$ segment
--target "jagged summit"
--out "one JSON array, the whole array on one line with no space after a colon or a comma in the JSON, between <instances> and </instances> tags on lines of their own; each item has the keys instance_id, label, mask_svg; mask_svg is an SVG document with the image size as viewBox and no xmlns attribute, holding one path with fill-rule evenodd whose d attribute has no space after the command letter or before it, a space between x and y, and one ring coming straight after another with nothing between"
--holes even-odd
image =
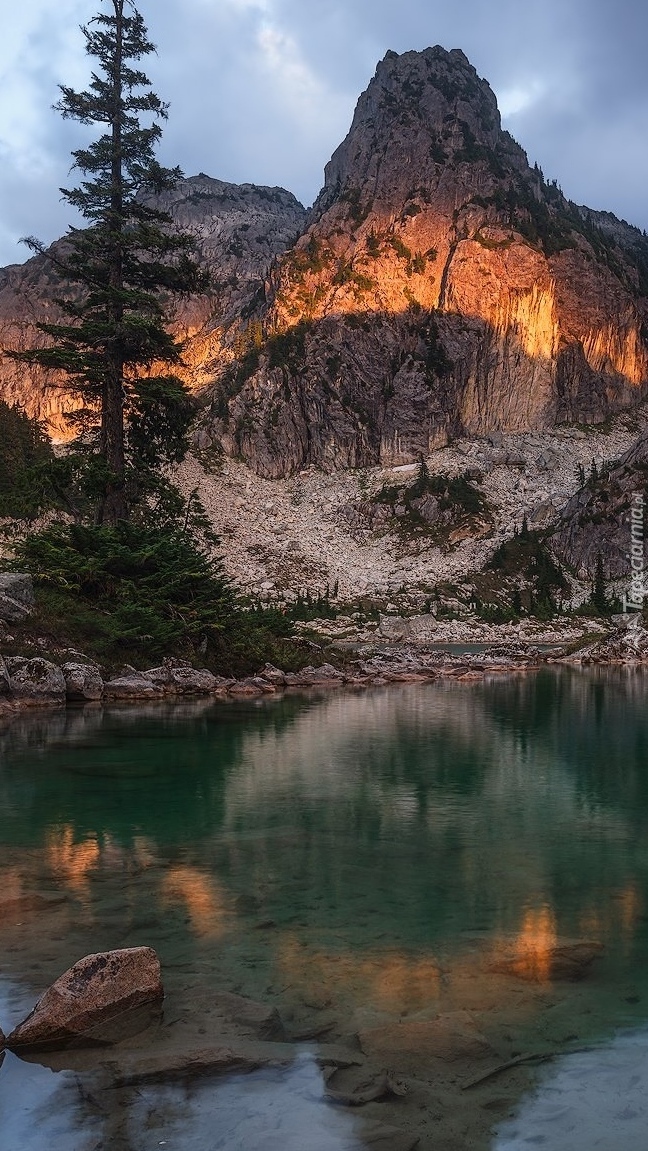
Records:
<instances>
[{"instance_id":1,"label":"jagged summit","mask_svg":"<svg viewBox=\"0 0 648 1151\"><path fill-rule=\"evenodd\" d=\"M484 161L500 177L503 170L522 171L527 167L526 154L502 128L496 97L486 80L481 79L462 51L435 47L420 52L388 53L380 63L372 80L358 102L350 131L325 168L325 185L315 209L322 211L344 187L363 187L380 203L388 204L407 197L415 173L417 185L429 190L436 189L448 165ZM391 154L398 155L398 166L388 162Z\"/></svg>"},{"instance_id":2,"label":"jagged summit","mask_svg":"<svg viewBox=\"0 0 648 1151\"><path fill-rule=\"evenodd\" d=\"M176 307L175 326L188 341L185 359L187 381L196 389L212 381L229 355L225 347L227 332L237 327L256 299L263 298L265 280L274 261L292 246L305 227L306 211L293 194L284 189L248 184L236 185L201 174L181 180L174 189L160 197L160 204L183 229L195 236L199 255L211 272L212 282L209 295L180 302ZM45 258L37 256L23 264L0 270L0 347L17 348L36 346L44 339L34 326L41 319L51 320L57 312L52 301L61 293L57 275ZM23 406L28 413L44 421L55 438L69 438L70 430L61 413L70 407L70 397L60 390L55 374L5 358L0 359L0 399Z\"/></svg>"}]
</instances>

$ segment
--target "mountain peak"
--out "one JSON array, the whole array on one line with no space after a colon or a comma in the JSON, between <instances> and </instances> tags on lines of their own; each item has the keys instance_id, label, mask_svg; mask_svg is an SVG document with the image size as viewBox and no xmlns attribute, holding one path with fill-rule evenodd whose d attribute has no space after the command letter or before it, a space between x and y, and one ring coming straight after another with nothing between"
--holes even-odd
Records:
<instances>
[{"instance_id":1,"label":"mountain peak","mask_svg":"<svg viewBox=\"0 0 648 1151\"><path fill-rule=\"evenodd\" d=\"M418 185L435 188L444 167L462 162L490 167L494 175L501 176L502 168L519 171L527 166L526 154L502 128L495 94L460 49L447 50L438 45L421 51L388 52L376 69L376 73L358 101L350 131L326 167L324 189L315 206L315 213L328 206L336 193L345 188L366 188L367 193L385 204L405 198L416 169Z\"/></svg>"}]
</instances>

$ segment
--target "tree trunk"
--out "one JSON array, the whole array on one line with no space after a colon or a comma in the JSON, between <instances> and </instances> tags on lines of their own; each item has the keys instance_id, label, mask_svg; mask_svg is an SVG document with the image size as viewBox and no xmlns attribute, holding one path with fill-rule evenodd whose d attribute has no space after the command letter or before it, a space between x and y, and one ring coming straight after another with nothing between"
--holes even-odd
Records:
<instances>
[{"instance_id":1,"label":"tree trunk","mask_svg":"<svg viewBox=\"0 0 648 1151\"><path fill-rule=\"evenodd\" d=\"M114 526L117 522L128 518L128 506L125 489L125 467L123 361L115 350L106 375L102 398L101 451L109 473L104 492L97 511L97 523ZM115 294L110 305L110 317L115 333L115 345L119 346L119 331L124 317L120 294L123 289L123 260L122 241L124 224L123 211L122 101L123 89L122 73L123 65L123 0L113 0L115 15L115 37L113 87L113 111L111 127L112 154L110 227L112 238L111 250L109 254L110 270L110 286Z\"/></svg>"},{"instance_id":2,"label":"tree trunk","mask_svg":"<svg viewBox=\"0 0 648 1151\"><path fill-rule=\"evenodd\" d=\"M125 459L122 374L120 364L114 370L105 385L102 407L102 423L101 434L103 455L109 474L98 510L97 523L114 527L120 520L128 519L128 506L125 489Z\"/></svg>"}]
</instances>

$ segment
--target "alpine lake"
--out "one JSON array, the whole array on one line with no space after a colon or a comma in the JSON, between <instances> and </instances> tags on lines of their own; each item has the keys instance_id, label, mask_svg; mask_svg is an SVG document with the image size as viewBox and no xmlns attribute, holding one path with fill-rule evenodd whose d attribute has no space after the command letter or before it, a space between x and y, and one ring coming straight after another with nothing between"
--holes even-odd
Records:
<instances>
[{"instance_id":1,"label":"alpine lake","mask_svg":"<svg viewBox=\"0 0 648 1151\"><path fill-rule=\"evenodd\" d=\"M648 1147L648 673L632 668L547 669L462 683L448 681L227 702L208 701L23 713L0 732L0 1024L7 1033L28 1013L47 986L82 956L98 951L148 944L160 957L166 996L160 1015L110 1047L21 1059L7 1051L0 1072L0 1146L3 1151L230 1151L404 1151L416 1145L423 1151L645 1151ZM282 1059L246 1073L192 1073L182 1054L220 1044L211 1004L224 991L276 1008L283 1027ZM557 977L550 959L557 949L586 943L603 945L580 979ZM398 1090L348 1106L342 1097L387 1068L397 1077ZM123 1070L160 1051L169 1055L168 1073L137 1082ZM344 1067L340 1051L355 1052L359 1066Z\"/></svg>"}]
</instances>

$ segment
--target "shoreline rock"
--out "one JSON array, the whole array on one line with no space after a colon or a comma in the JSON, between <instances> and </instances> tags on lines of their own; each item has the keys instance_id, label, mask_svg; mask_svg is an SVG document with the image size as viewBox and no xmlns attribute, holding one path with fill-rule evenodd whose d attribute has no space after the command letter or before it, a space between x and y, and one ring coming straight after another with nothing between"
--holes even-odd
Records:
<instances>
[{"instance_id":1,"label":"shoreline rock","mask_svg":"<svg viewBox=\"0 0 648 1151\"><path fill-rule=\"evenodd\" d=\"M6 1047L16 1052L55 1049L72 1044L79 1046L102 1043L101 1028L128 1013L150 1004L161 1002L164 996L159 959L152 948L136 947L88 955L76 963L47 989L27 1018L15 1028L5 1040Z\"/></svg>"},{"instance_id":2,"label":"shoreline rock","mask_svg":"<svg viewBox=\"0 0 648 1151\"><path fill-rule=\"evenodd\" d=\"M9 679L9 696L16 699L25 705L64 704L66 699L66 682L63 672L59 666L41 657L28 658L18 657L9 657L4 660Z\"/></svg>"}]
</instances>

